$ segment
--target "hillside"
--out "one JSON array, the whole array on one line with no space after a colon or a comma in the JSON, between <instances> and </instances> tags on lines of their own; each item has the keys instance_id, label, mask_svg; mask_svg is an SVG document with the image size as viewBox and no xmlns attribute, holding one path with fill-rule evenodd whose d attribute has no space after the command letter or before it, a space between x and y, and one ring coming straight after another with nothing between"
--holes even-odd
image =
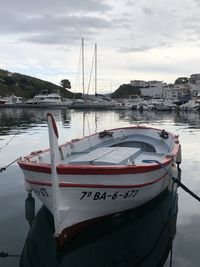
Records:
<instances>
[{"instance_id":1,"label":"hillside","mask_svg":"<svg viewBox=\"0 0 200 267\"><path fill-rule=\"evenodd\" d=\"M111 97L114 98L129 98L130 96L137 95L141 95L141 92L139 87L133 86L130 84L122 84L116 91L112 93Z\"/></svg>"},{"instance_id":2,"label":"hillside","mask_svg":"<svg viewBox=\"0 0 200 267\"><path fill-rule=\"evenodd\" d=\"M61 95L64 97L68 98L72 98L74 94L71 92L62 88L62 87L46 81L40 79L25 75L17 73L12 73L6 70L4 70L0 69L0 95L1 97L8 96L13 94L17 96L21 96L25 98L31 98L36 95L40 93L43 90L48 90L49 92L50 93L54 91L60 91Z\"/></svg>"},{"instance_id":3,"label":"hillside","mask_svg":"<svg viewBox=\"0 0 200 267\"><path fill-rule=\"evenodd\" d=\"M62 97L69 98L74 98L74 93L50 82L46 81L33 77L22 74L16 73L12 73L6 70L0 69L0 97L9 96L13 94L17 96L21 96L24 98L32 98L36 95L40 93L44 90L48 90L49 94L54 91L59 91ZM129 84L122 84L118 89L114 91L111 95L112 98L128 98L132 95L141 95L140 87L136 87ZM81 93L77 93L75 97L80 98L82 97Z\"/></svg>"}]
</instances>

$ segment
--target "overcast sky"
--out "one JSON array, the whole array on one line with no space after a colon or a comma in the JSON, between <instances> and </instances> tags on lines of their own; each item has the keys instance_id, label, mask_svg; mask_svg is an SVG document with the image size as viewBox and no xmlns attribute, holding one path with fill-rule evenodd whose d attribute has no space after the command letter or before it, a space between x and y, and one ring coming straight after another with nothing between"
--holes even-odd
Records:
<instances>
[{"instance_id":1,"label":"overcast sky","mask_svg":"<svg viewBox=\"0 0 200 267\"><path fill-rule=\"evenodd\" d=\"M98 49L98 82L99 92L113 91L120 85L134 79L153 80L161 80L165 82L173 82L177 77L184 76L188 77L194 73L200 73L200 0L104 0L36 0L32 1L22 0L1 0L0 5L0 68L33 76L59 84L60 80L66 78L70 80L72 85L72 91L80 91L79 60L80 56L81 38L84 37L85 49L85 72L86 88L88 82L91 69L94 44L97 43Z\"/></svg>"}]
</instances>

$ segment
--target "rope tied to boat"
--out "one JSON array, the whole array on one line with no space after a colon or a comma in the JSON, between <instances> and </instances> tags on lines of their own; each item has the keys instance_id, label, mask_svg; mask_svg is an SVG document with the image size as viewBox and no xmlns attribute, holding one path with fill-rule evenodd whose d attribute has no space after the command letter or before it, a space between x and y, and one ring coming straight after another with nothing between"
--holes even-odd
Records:
<instances>
[{"instance_id":1,"label":"rope tied to boat","mask_svg":"<svg viewBox=\"0 0 200 267\"><path fill-rule=\"evenodd\" d=\"M0 147L0 154L4 148L8 146L11 142L21 131L19 129L16 134L10 138L4 146Z\"/></svg>"},{"instance_id":2,"label":"rope tied to boat","mask_svg":"<svg viewBox=\"0 0 200 267\"><path fill-rule=\"evenodd\" d=\"M156 163L160 165L169 175L171 178L173 182L174 183L175 183L180 187L186 192L192 196L194 198L199 201L200 201L200 197L198 196L193 192L178 179L175 177L173 177L173 176L163 164L157 160L143 160L144 163Z\"/></svg>"},{"instance_id":3,"label":"rope tied to boat","mask_svg":"<svg viewBox=\"0 0 200 267\"><path fill-rule=\"evenodd\" d=\"M19 129L16 134L10 138L4 146L0 147L0 152L1 154L2 150L6 148L12 141L21 131ZM19 158L16 159L7 165L3 167L0 168L0 173L4 171L10 166L16 162Z\"/></svg>"},{"instance_id":4,"label":"rope tied to boat","mask_svg":"<svg viewBox=\"0 0 200 267\"><path fill-rule=\"evenodd\" d=\"M176 178L174 177L172 177L173 182L176 183L177 183L177 185L181 187L184 191L188 193L194 198L199 201L200 201L200 197L198 196L187 187Z\"/></svg>"},{"instance_id":5,"label":"rope tied to boat","mask_svg":"<svg viewBox=\"0 0 200 267\"><path fill-rule=\"evenodd\" d=\"M0 173L6 170L7 170L7 168L11 166L13 164L21 158L18 158L16 159L7 165L5 166L0 168Z\"/></svg>"},{"instance_id":6,"label":"rope tied to boat","mask_svg":"<svg viewBox=\"0 0 200 267\"><path fill-rule=\"evenodd\" d=\"M4 252L0 252L0 258L13 257L20 257L20 255L9 254Z\"/></svg>"}]
</instances>

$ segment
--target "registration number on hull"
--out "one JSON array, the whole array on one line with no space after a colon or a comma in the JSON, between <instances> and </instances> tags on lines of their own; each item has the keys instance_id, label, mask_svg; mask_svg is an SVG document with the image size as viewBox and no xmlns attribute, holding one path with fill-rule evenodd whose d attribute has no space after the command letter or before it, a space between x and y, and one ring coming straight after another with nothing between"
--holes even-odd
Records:
<instances>
[{"instance_id":1,"label":"registration number on hull","mask_svg":"<svg viewBox=\"0 0 200 267\"><path fill-rule=\"evenodd\" d=\"M80 200L84 200L88 199L93 200L104 200L109 199L113 200L122 199L129 199L134 198L137 194L139 190L137 189L135 190L127 190L127 191L123 193L119 191L112 192L108 192L90 191L82 191L81 193ZM34 192L40 197L49 197L49 195L45 188L36 188L38 189L34 189Z\"/></svg>"},{"instance_id":2,"label":"registration number on hull","mask_svg":"<svg viewBox=\"0 0 200 267\"><path fill-rule=\"evenodd\" d=\"M81 194L80 200L88 199L95 200L103 200L110 199L114 200L119 199L129 199L135 197L139 190L138 189L136 190L129 190L124 193L119 192L121 191L116 191L113 193L106 192L92 191L82 191L82 196Z\"/></svg>"}]
</instances>

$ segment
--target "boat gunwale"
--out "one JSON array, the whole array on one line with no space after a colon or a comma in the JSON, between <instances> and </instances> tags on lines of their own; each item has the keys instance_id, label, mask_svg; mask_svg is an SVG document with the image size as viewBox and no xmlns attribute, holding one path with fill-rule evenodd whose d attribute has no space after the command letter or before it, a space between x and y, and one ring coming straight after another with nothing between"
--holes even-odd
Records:
<instances>
[{"instance_id":1,"label":"boat gunwale","mask_svg":"<svg viewBox=\"0 0 200 267\"><path fill-rule=\"evenodd\" d=\"M145 165L106 165L108 166L102 165L99 166L95 165L79 165L81 164L73 165L65 165L61 164L57 165L57 173L61 175L63 174L68 175L79 175L77 174L86 175L101 175L132 174L149 172L163 168L160 164L156 163L149 163ZM51 164L38 163L22 161L19 160L18 163L20 167L24 170L26 170L36 172L46 173L50 174L51 172ZM173 160L173 158L168 156L166 156L160 163L165 167L169 165Z\"/></svg>"}]
</instances>

